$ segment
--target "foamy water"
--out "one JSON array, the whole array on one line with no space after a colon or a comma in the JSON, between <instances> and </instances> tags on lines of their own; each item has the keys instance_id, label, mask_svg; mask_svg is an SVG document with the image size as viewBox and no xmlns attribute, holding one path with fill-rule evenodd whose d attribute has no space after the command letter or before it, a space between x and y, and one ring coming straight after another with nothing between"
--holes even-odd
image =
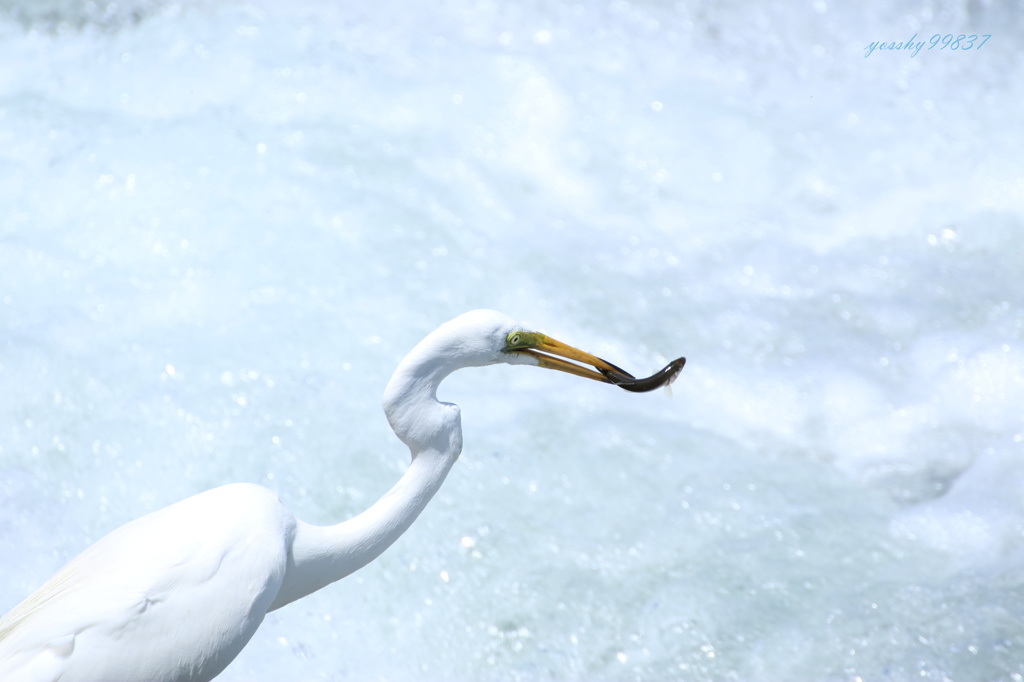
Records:
<instances>
[{"instance_id":1,"label":"foamy water","mask_svg":"<svg viewBox=\"0 0 1024 682\"><path fill-rule=\"evenodd\" d=\"M477 4L135 2L104 5L4 1L0 37L0 611L13 606L76 553L124 521L226 481L257 481L275 490L302 519L332 523L364 509L398 478L409 460L378 407L396 361L433 327L465 310L488 306L645 376L680 354L689 361L671 394L635 395L525 367L467 370L448 379L441 396L463 405L465 451L439 495L406 536L369 568L271 616L222 680L1018 680L1024 673L1024 251L1023 20L1019 11L974 4L880 3L845 10L824 2L752 9L741 3ZM927 48L932 35L991 35L980 49ZM919 52L865 48L912 38L927 43Z\"/></svg>"}]
</instances>

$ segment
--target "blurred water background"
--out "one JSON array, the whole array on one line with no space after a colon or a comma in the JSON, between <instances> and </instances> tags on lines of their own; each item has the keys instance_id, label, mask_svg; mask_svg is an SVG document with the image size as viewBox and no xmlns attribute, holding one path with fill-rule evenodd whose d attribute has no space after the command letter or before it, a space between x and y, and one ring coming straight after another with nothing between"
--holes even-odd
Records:
<instances>
[{"instance_id":1,"label":"blurred water background","mask_svg":"<svg viewBox=\"0 0 1024 682\"><path fill-rule=\"evenodd\" d=\"M440 494L408 534L371 567L271 616L222 680L1024 680L1024 76L1024 17L1019 4L969 0L838 3L661 2L329 1L0 0L0 612L15 605L72 556L121 523L206 488L237 480L266 484L306 521L333 523L366 508L402 474L409 459L378 407L383 387L398 359L436 325L468 309L488 306L645 376L680 354L690 361L671 392L639 396L529 368L495 367L451 376L441 396L462 404L466 449ZM913 38L923 50L874 50Z\"/></svg>"}]
</instances>

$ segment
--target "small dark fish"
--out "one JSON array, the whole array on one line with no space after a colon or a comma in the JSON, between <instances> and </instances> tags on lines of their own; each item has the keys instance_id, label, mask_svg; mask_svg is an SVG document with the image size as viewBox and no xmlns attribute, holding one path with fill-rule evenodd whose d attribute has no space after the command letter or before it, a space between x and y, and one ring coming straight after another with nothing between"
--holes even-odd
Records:
<instances>
[{"instance_id":1,"label":"small dark fish","mask_svg":"<svg viewBox=\"0 0 1024 682\"><path fill-rule=\"evenodd\" d=\"M683 368L686 361L684 357L672 361L664 368L650 377L638 379L624 373L601 369L601 372L609 382L625 390L633 392L648 392L672 383Z\"/></svg>"}]
</instances>

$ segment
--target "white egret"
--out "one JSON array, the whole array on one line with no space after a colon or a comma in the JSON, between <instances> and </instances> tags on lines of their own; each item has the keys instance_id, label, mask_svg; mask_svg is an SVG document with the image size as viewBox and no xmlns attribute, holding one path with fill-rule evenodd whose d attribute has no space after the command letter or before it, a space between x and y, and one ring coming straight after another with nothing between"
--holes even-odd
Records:
<instances>
[{"instance_id":1,"label":"white egret","mask_svg":"<svg viewBox=\"0 0 1024 682\"><path fill-rule=\"evenodd\" d=\"M254 484L235 483L204 492L128 523L87 548L33 594L0 619L0 681L9 682L198 682L213 679L238 655L268 613L348 575L375 559L410 526L439 488L463 448L459 407L436 399L438 384L455 369L499 363L536 365L638 390L647 390L671 382L682 367L682 358L648 380L639 380L603 360L523 327L494 311L474 311L455 318L426 337L401 361L385 390L383 406L393 430L411 451L412 464L393 488L363 513L334 526L315 526L296 519L272 491Z\"/></svg>"}]
</instances>

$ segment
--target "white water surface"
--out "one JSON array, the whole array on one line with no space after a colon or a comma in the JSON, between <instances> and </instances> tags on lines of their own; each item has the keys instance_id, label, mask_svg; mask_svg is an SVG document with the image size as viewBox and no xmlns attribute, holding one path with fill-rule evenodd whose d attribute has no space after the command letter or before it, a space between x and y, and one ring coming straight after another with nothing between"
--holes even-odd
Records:
<instances>
[{"instance_id":1,"label":"white water surface","mask_svg":"<svg viewBox=\"0 0 1024 682\"><path fill-rule=\"evenodd\" d=\"M270 486L304 520L334 523L365 508L402 474L409 458L380 413L380 394L397 360L434 326L468 309L488 306L645 376L680 354L689 361L671 394L635 395L536 368L500 367L457 373L441 388L463 407L466 450L439 495L407 535L369 568L271 616L221 680L1024 680L1024 18L1015 3L919 0L859 3L546 2L104 1L2 0L0 17L0 611L11 608L84 547L124 522L191 494L235 480ZM992 36L974 50L866 51L868 44L964 33Z\"/></svg>"}]
</instances>

